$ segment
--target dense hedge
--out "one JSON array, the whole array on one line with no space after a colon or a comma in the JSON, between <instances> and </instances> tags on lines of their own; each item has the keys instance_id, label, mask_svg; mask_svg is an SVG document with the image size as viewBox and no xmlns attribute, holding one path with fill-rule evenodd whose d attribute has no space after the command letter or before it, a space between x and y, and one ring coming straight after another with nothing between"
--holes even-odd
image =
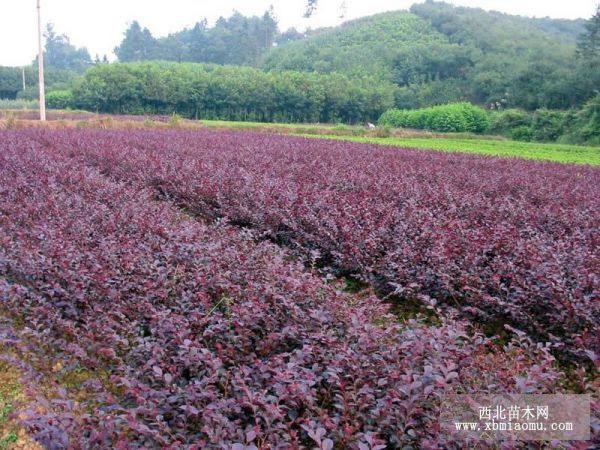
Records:
<instances>
[{"instance_id":1,"label":"dense hedge","mask_svg":"<svg viewBox=\"0 0 600 450\"><path fill-rule=\"evenodd\" d=\"M68 90L58 90L49 92L46 96L46 106L50 109L68 109L74 104L74 100L72 92Z\"/></svg>"},{"instance_id":2,"label":"dense hedge","mask_svg":"<svg viewBox=\"0 0 600 450\"><path fill-rule=\"evenodd\" d=\"M466 102L455 103L413 110L401 110L395 109L388 111L380 117L379 124L387 126L413 128L449 132L483 132L487 130L489 126L489 120L486 111L481 108Z\"/></svg>"},{"instance_id":3,"label":"dense hedge","mask_svg":"<svg viewBox=\"0 0 600 450\"><path fill-rule=\"evenodd\" d=\"M155 62L143 63L99 65L89 70L82 81L76 84L74 89L75 107L107 113L144 114L166 114L177 113L190 118L291 122L336 122L355 123L363 121L374 121L385 111L394 105L394 85L387 83L375 82L369 79L350 79L344 75L289 72L268 72L246 67Z\"/></svg>"}]
</instances>

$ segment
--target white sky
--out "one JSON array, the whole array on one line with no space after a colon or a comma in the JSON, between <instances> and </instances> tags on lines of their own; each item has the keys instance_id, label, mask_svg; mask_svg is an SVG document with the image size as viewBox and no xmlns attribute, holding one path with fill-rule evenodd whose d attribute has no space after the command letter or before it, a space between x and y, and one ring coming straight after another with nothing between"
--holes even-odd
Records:
<instances>
[{"instance_id":1,"label":"white sky","mask_svg":"<svg viewBox=\"0 0 600 450\"><path fill-rule=\"evenodd\" d=\"M75 45L87 47L92 56L107 54L110 59L115 59L112 51L120 42L127 25L135 20L148 27L156 37L165 35L191 25L205 17L212 23L220 16L229 16L234 9L246 15L261 14L272 4L282 30L292 26L301 29L335 25L343 21L339 17L342 0L321 0L318 12L310 19L303 18L305 0L80 0L42 0L43 22L53 22L58 32L67 34ZM25 65L31 63L36 53L36 0L0 0L0 65ZM529 16L561 18L588 18L594 13L596 0L446 0L454 4ZM346 0L346 20L389 10L405 9L419 0Z\"/></svg>"}]
</instances>

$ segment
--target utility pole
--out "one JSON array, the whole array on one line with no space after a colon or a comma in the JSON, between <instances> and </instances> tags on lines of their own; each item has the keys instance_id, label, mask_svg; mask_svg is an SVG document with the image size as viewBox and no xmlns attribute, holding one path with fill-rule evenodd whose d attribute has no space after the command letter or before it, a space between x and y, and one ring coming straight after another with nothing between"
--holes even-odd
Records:
<instances>
[{"instance_id":1,"label":"utility pole","mask_svg":"<svg viewBox=\"0 0 600 450\"><path fill-rule=\"evenodd\" d=\"M38 43L39 47L38 54L38 61L39 83L39 97L40 119L42 121L46 121L45 89L44 72L44 56L42 36L42 31L41 10L40 1L42 0L37 0L38 20Z\"/></svg>"},{"instance_id":2,"label":"utility pole","mask_svg":"<svg viewBox=\"0 0 600 450\"><path fill-rule=\"evenodd\" d=\"M26 89L26 80L25 71L25 67L22 67L22 77L23 91L27 90Z\"/></svg>"}]
</instances>

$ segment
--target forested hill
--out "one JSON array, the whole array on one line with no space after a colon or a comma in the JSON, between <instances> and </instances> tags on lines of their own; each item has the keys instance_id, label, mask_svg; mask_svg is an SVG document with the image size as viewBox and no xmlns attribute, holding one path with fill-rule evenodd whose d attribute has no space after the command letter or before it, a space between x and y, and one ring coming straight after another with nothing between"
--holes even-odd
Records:
<instances>
[{"instance_id":1,"label":"forested hill","mask_svg":"<svg viewBox=\"0 0 600 450\"><path fill-rule=\"evenodd\" d=\"M574 20L543 18L533 18L511 15L495 11L488 11L478 8L458 7L442 2L426 2L419 4L414 4L410 9L411 13L417 15L433 25L436 29L449 37L452 41L475 42L481 46L493 42L497 44L496 48L511 47L511 42L521 42L534 46L538 46L540 41L575 45L578 37L584 30L585 19Z\"/></svg>"},{"instance_id":2,"label":"forested hill","mask_svg":"<svg viewBox=\"0 0 600 450\"><path fill-rule=\"evenodd\" d=\"M577 38L584 30L585 20L572 20L534 19L471 8L455 7L446 3L429 1L411 6L410 11L399 11L380 14L348 22L339 27L314 31L304 39L281 45L273 49L266 57L264 63L265 68L276 70L288 69L327 72L339 71L352 75L365 72L393 82L402 87L398 98L399 106L408 108L466 99L481 104L499 103L533 109L541 107L566 108L580 104L592 94L598 78L577 70L576 49Z\"/></svg>"},{"instance_id":3,"label":"forested hill","mask_svg":"<svg viewBox=\"0 0 600 450\"><path fill-rule=\"evenodd\" d=\"M285 69L326 72L340 71L352 74L371 72L392 80L391 72L393 60L396 54L403 49L426 45L441 48L448 43L448 39L432 27L428 22L413 14L403 11L379 14L347 22L338 27L321 29L312 31L307 38L282 45L272 50L265 60L265 67L274 70Z\"/></svg>"},{"instance_id":4,"label":"forested hill","mask_svg":"<svg viewBox=\"0 0 600 450\"><path fill-rule=\"evenodd\" d=\"M521 55L529 54L533 51L543 51L544 55L558 57L554 52L567 53L573 51L578 37L584 30L585 20L545 19L530 18L474 8L458 7L442 2L428 2L421 4L415 4L411 7L410 11L429 23L438 31L446 35L451 42L467 45L471 45L483 51L506 53Z\"/></svg>"}]
</instances>

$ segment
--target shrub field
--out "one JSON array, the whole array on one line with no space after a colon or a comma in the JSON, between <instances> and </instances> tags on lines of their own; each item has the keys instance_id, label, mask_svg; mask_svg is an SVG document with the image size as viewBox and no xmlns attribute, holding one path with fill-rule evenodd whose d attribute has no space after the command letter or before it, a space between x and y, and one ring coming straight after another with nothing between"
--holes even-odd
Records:
<instances>
[{"instance_id":1,"label":"shrub field","mask_svg":"<svg viewBox=\"0 0 600 450\"><path fill-rule=\"evenodd\" d=\"M286 137L237 133L130 133L125 140L123 132L89 132L83 140L80 133L54 133L55 145L117 180L152 189L160 196L171 200L193 214L210 219L224 218L231 223L258 230L262 235L339 274L352 275L388 294L394 292L406 300L423 295L444 303L461 305L464 312L488 319L507 321L576 351L597 348L599 336L598 267L597 241L600 221L598 169L456 155L444 155Z\"/></svg>"},{"instance_id":2,"label":"shrub field","mask_svg":"<svg viewBox=\"0 0 600 450\"><path fill-rule=\"evenodd\" d=\"M414 448L468 448L439 428L440 402L447 393L555 392L597 390L600 319L599 288L600 171L594 168L455 154L413 151L343 142L228 131L68 130L25 129L0 131L0 347L22 355L22 370L35 382L51 377L52 383L18 418L32 437L49 448L192 448L247 449L288 448L351 449ZM347 292L338 276L351 277L370 287L358 293ZM406 306L400 321L395 313Z\"/></svg>"}]
</instances>

